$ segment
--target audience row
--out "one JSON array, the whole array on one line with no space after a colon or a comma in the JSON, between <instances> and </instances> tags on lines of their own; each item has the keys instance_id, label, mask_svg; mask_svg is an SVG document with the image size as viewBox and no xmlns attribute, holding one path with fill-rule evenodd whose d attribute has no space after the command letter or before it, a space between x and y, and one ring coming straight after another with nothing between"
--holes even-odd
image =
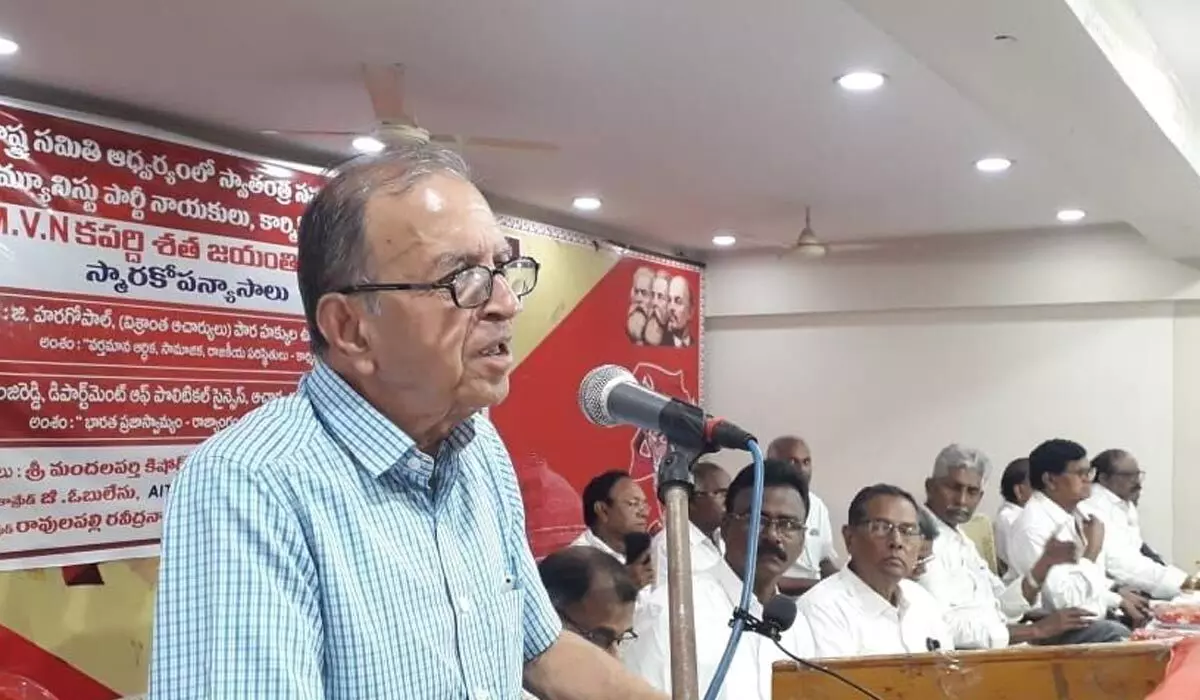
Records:
<instances>
[{"instance_id":1,"label":"audience row","mask_svg":"<svg viewBox=\"0 0 1200 700\"><path fill-rule=\"evenodd\" d=\"M698 463L690 507L690 535L698 669L701 688L707 687L722 654L742 585L747 536L759 538L751 615L759 616L767 600L778 594L796 596L799 615L781 642L791 653L814 659L964 649L994 649L1016 644L1071 644L1122 641L1149 619L1149 601L1177 597L1188 575L1160 558L1142 539L1136 511L1143 473L1132 454L1110 449L1089 462L1084 447L1066 440L1049 440L1006 468L999 482L1004 502L992 525L975 515L992 472L991 461L977 449L952 444L935 456L922 503L896 485L878 484L861 489L849 504L842 539L850 559L839 569L829 511L811 488L813 457L804 439L789 435L771 442L766 461L761 521L749 523L754 475L752 465L731 478L718 464ZM572 546L544 558L539 570L564 625L621 658L625 665L664 691L671 691L665 532L651 538L646 531L650 508L642 489L621 471L596 476L583 492L585 530ZM786 657L766 639L744 636L725 681L742 695L770 698L771 664ZM987 530L967 533L981 521Z\"/></svg>"}]
</instances>

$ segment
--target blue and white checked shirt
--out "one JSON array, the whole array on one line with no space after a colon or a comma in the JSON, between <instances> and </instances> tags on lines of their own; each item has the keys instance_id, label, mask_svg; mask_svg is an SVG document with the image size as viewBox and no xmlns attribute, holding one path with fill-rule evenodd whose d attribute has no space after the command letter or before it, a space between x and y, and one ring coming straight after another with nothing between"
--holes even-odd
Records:
<instances>
[{"instance_id":1,"label":"blue and white checked shirt","mask_svg":"<svg viewBox=\"0 0 1200 700\"><path fill-rule=\"evenodd\" d=\"M149 693L152 700L334 700L439 699L509 700L520 697L523 664L546 650L557 639L562 626L546 595L525 537L523 505L510 459L491 422L479 415L457 427L433 460L329 368L320 363L302 382L297 393L267 404L197 448L173 485L166 513L154 627Z\"/></svg>"}]
</instances>

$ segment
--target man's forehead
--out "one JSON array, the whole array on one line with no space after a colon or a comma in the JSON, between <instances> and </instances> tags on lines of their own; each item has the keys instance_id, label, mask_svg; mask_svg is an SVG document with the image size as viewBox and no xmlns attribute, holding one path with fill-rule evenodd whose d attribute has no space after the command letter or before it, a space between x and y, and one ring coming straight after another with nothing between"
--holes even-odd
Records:
<instances>
[{"instance_id":1,"label":"man's forehead","mask_svg":"<svg viewBox=\"0 0 1200 700\"><path fill-rule=\"evenodd\" d=\"M917 523L917 513L913 504L903 497L888 495L881 495L871 499L867 504L866 509L868 516L874 518L884 518L894 522L907 523Z\"/></svg>"},{"instance_id":2,"label":"man's forehead","mask_svg":"<svg viewBox=\"0 0 1200 700\"><path fill-rule=\"evenodd\" d=\"M790 486L775 485L777 486L765 486L763 494L763 512L775 515L802 515L804 510L803 501L798 491ZM738 492L733 504L740 510L747 511L751 505L752 489L746 488Z\"/></svg>"},{"instance_id":3,"label":"man's forehead","mask_svg":"<svg viewBox=\"0 0 1200 700\"><path fill-rule=\"evenodd\" d=\"M1138 469L1138 461L1130 454L1123 454L1115 460L1115 466L1119 469Z\"/></svg>"},{"instance_id":4,"label":"man's forehead","mask_svg":"<svg viewBox=\"0 0 1200 700\"><path fill-rule=\"evenodd\" d=\"M371 250L382 260L408 258L427 264L445 264L469 260L479 263L511 248L486 201L473 185L457 177L437 174L424 178L405 193L390 192L384 188L368 198L365 215L365 229Z\"/></svg>"},{"instance_id":5,"label":"man's forehead","mask_svg":"<svg viewBox=\"0 0 1200 700\"><path fill-rule=\"evenodd\" d=\"M945 480L951 483L972 486L980 486L982 482L982 475L978 470L970 469L964 466L951 468L948 472Z\"/></svg>"},{"instance_id":6,"label":"man's forehead","mask_svg":"<svg viewBox=\"0 0 1200 700\"><path fill-rule=\"evenodd\" d=\"M764 489L763 508L763 513L773 516L803 518L805 514L803 501L798 491L790 486L774 486Z\"/></svg>"}]
</instances>

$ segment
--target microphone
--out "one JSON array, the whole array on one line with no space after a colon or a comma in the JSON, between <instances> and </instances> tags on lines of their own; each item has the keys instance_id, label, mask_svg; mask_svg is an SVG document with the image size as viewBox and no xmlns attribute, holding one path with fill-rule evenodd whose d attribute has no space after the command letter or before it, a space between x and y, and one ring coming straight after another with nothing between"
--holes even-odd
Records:
<instances>
[{"instance_id":1,"label":"microphone","mask_svg":"<svg viewBox=\"0 0 1200 700\"><path fill-rule=\"evenodd\" d=\"M794 599L778 593L768 601L763 609L763 619L753 625L747 624L748 628L772 640L781 652L802 666L830 676L874 700L882 700L878 695L830 669L804 659L787 650L781 643L781 633L791 628L797 617L797 607ZM734 611L736 616L742 611Z\"/></svg>"},{"instance_id":2,"label":"microphone","mask_svg":"<svg viewBox=\"0 0 1200 700\"><path fill-rule=\"evenodd\" d=\"M579 387L579 406L590 423L601 426L631 425L646 430L660 432L671 442L680 447L711 452L721 448L748 450L748 443L755 439L750 433L727 421L707 415L698 407L657 393L642 386L627 369L615 365L604 365L594 369L585 376Z\"/></svg>"},{"instance_id":3,"label":"microphone","mask_svg":"<svg viewBox=\"0 0 1200 700\"><path fill-rule=\"evenodd\" d=\"M763 608L763 618L761 623L762 633L776 642L780 641L782 632L789 630L793 625L796 619L798 611L796 603L792 598L780 594L771 598Z\"/></svg>"}]
</instances>

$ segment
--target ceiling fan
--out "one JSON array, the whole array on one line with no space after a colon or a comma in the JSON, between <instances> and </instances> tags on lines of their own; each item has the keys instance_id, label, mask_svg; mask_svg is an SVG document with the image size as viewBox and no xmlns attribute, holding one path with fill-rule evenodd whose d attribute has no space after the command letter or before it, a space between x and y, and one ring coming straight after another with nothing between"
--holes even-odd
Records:
<instances>
[{"instance_id":1,"label":"ceiling fan","mask_svg":"<svg viewBox=\"0 0 1200 700\"><path fill-rule=\"evenodd\" d=\"M778 257L795 256L813 259L823 258L831 252L843 252L873 250L881 246L876 243L855 243L851 242L837 243L828 243L821 240L813 229L811 221L811 207L805 206L805 224L795 241L781 251Z\"/></svg>"},{"instance_id":2,"label":"ceiling fan","mask_svg":"<svg viewBox=\"0 0 1200 700\"><path fill-rule=\"evenodd\" d=\"M371 102L377 122L371 136L389 147L423 143L431 141L452 144L460 150L467 147L486 147L530 151L555 151L559 148L556 144L539 141L455 134L434 134L419 126L415 118L405 111L404 88L404 64L362 64L363 82ZM318 130L261 130L263 134L310 136L336 136L355 137L362 136L362 132Z\"/></svg>"}]
</instances>

